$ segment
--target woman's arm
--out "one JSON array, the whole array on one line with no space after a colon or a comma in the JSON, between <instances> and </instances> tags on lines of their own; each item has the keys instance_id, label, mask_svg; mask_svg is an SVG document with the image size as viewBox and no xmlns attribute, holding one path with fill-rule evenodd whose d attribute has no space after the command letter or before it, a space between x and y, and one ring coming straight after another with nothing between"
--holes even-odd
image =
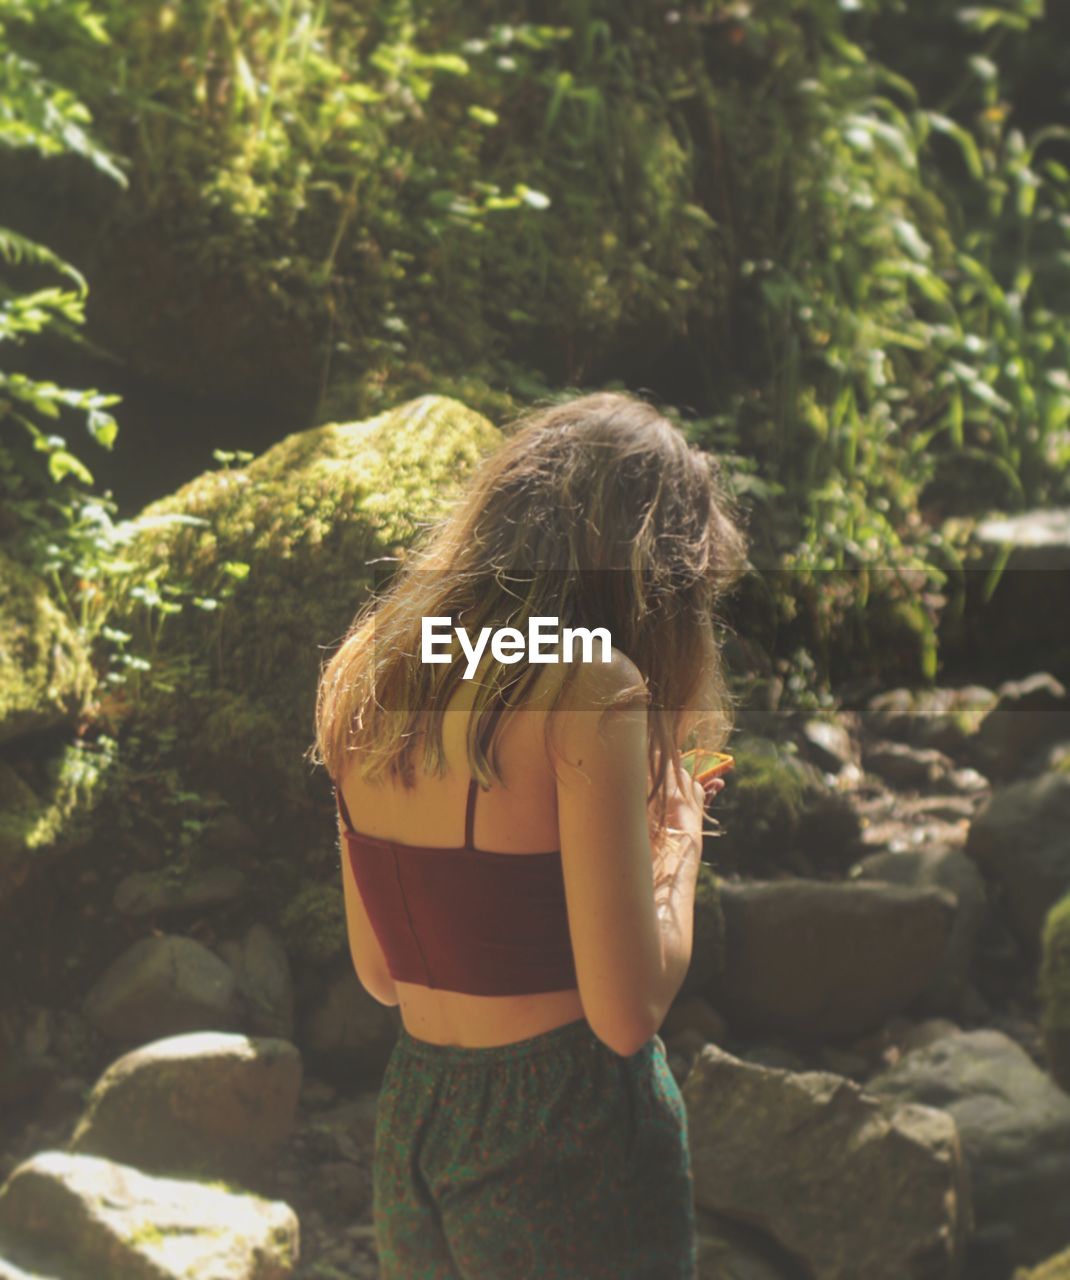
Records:
<instances>
[{"instance_id":1,"label":"woman's arm","mask_svg":"<svg viewBox=\"0 0 1070 1280\"><path fill-rule=\"evenodd\" d=\"M694 895L701 849L701 787L690 795L672 789L667 819L679 832L666 835L663 862L669 873L657 902L647 806L647 710L640 701L605 712L599 709L614 695L635 685L638 672L628 658L616 654L611 665L581 667L569 707L556 712L560 763L556 771L560 843L570 930L581 1001L592 1030L615 1052L630 1057L657 1031L685 976L691 955Z\"/></svg>"}]
</instances>

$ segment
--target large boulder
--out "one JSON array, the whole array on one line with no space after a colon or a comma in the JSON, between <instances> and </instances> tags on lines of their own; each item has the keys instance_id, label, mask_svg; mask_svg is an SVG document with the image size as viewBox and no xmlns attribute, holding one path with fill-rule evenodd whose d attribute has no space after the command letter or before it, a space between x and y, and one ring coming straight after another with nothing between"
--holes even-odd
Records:
<instances>
[{"instance_id":1,"label":"large boulder","mask_svg":"<svg viewBox=\"0 0 1070 1280\"><path fill-rule=\"evenodd\" d=\"M890 1016L909 1007L933 978L945 955L955 913L955 898L944 889L877 883L787 879L721 884L721 900L725 921L725 966L708 988L709 1000L732 1021L750 1029L789 1033L813 1039L854 1037L876 1029Z\"/></svg>"},{"instance_id":2,"label":"large boulder","mask_svg":"<svg viewBox=\"0 0 1070 1280\"><path fill-rule=\"evenodd\" d=\"M235 976L228 964L201 943L179 935L145 937L118 956L91 987L83 1002L83 1013L89 1023L110 1039L138 1044L187 1031L236 1029L239 1011Z\"/></svg>"},{"instance_id":3,"label":"large boulder","mask_svg":"<svg viewBox=\"0 0 1070 1280\"><path fill-rule=\"evenodd\" d=\"M792 1072L744 1062L712 1045L703 1049L682 1089L687 1109L696 1205L756 1227L788 1257L801 1261L810 1280L843 1280L848 1276L873 1280L951 1280L961 1274L962 1253L970 1221L968 1182L954 1122L948 1115L926 1106L902 1105L874 1097L846 1079L827 1072Z\"/></svg>"},{"instance_id":4,"label":"large boulder","mask_svg":"<svg viewBox=\"0 0 1070 1280\"><path fill-rule=\"evenodd\" d=\"M219 952L231 967L236 977L236 991L243 1025L253 1034L291 1040L294 1026L294 991L289 959L282 942L263 924L253 924L241 941L229 940L219 945Z\"/></svg>"},{"instance_id":5,"label":"large boulder","mask_svg":"<svg viewBox=\"0 0 1070 1280\"><path fill-rule=\"evenodd\" d=\"M1029 956L1038 954L1041 930L1047 911L1070 887L1070 769L1063 768L996 789L972 820L965 848L988 880L999 886L1004 897L1009 924Z\"/></svg>"},{"instance_id":6,"label":"large boulder","mask_svg":"<svg viewBox=\"0 0 1070 1280\"><path fill-rule=\"evenodd\" d=\"M0 1190L0 1256L20 1270L58 1280L172 1280L287 1280L299 1256L299 1229L297 1217L287 1204L187 1180L154 1178L129 1167L92 1156L45 1150L18 1166Z\"/></svg>"},{"instance_id":7,"label":"large boulder","mask_svg":"<svg viewBox=\"0 0 1070 1280\"><path fill-rule=\"evenodd\" d=\"M970 1173L977 1232L970 1246L971 1280L1003 1280L1014 1264L1034 1264L1070 1243L1070 1216L1067 1211L1070 1182L1070 1099L1014 1041L996 1030L986 1029L941 1036L937 1041L904 1054L894 1065L870 1078L866 1090L945 1110L956 1121Z\"/></svg>"},{"instance_id":8,"label":"large boulder","mask_svg":"<svg viewBox=\"0 0 1070 1280\"><path fill-rule=\"evenodd\" d=\"M724 834L715 842L718 860L744 867L753 866L755 859L770 863L782 863L793 850L799 849L823 864L844 864L853 856L861 826L846 796L830 787L818 767L800 757L793 747L754 733L743 733L734 740L731 749L737 761L724 794L717 800L716 817L723 822Z\"/></svg>"},{"instance_id":9,"label":"large boulder","mask_svg":"<svg viewBox=\"0 0 1070 1280\"><path fill-rule=\"evenodd\" d=\"M941 623L941 646L946 659L955 665L994 671L1024 673L1044 667L1065 683L1070 679L1070 507L1029 510L1008 516L996 513L976 524L963 551L967 595L965 607L958 615L946 610ZM1000 570L994 589L990 590L992 574Z\"/></svg>"},{"instance_id":10,"label":"large boulder","mask_svg":"<svg viewBox=\"0 0 1070 1280\"><path fill-rule=\"evenodd\" d=\"M302 1076L301 1055L295 1046L284 1040L208 1032L169 1037L128 1053L112 1064L96 1083L68 1146L72 1152L106 1157L151 1173L186 1176L222 1176L256 1187L265 1167L292 1133Z\"/></svg>"},{"instance_id":11,"label":"large boulder","mask_svg":"<svg viewBox=\"0 0 1070 1280\"><path fill-rule=\"evenodd\" d=\"M934 844L900 851L882 850L864 858L850 870L855 879L881 881L919 887L938 887L954 895L956 908L944 955L914 1003L915 1011L928 1014L958 1012L966 991L979 933L987 914L987 894L984 880L974 863L959 849Z\"/></svg>"},{"instance_id":12,"label":"large boulder","mask_svg":"<svg viewBox=\"0 0 1070 1280\"><path fill-rule=\"evenodd\" d=\"M493 424L454 400L428 395L364 422L325 425L288 436L244 468L210 471L145 509L130 525L131 582L143 584L155 575L185 586L192 599L160 631L150 675L138 693L137 714L149 725L173 725L184 775L219 792L250 822L307 841L307 820L322 818L322 797L302 755L312 736L310 720L324 647L338 642L374 584L374 561L410 543L421 525L447 509L467 475L502 439ZM144 598L130 592L118 600L114 619L147 648ZM218 608L192 607L195 601L216 601Z\"/></svg>"},{"instance_id":13,"label":"large boulder","mask_svg":"<svg viewBox=\"0 0 1070 1280\"><path fill-rule=\"evenodd\" d=\"M1009 681L1000 686L997 701L980 722L973 748L973 757L980 768L990 776L1006 780L1021 773L1026 766L1054 742L1070 739L1070 697L1065 686L1048 673L1041 672L1019 681Z\"/></svg>"}]
</instances>

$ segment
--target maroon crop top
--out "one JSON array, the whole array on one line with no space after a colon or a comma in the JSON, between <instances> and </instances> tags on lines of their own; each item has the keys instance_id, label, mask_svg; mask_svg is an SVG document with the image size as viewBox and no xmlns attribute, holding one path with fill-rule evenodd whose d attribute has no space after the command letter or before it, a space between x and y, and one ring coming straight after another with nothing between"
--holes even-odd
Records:
<instances>
[{"instance_id":1,"label":"maroon crop top","mask_svg":"<svg viewBox=\"0 0 1070 1280\"><path fill-rule=\"evenodd\" d=\"M345 828L345 841L352 871L373 929L395 980L474 995L512 995L575 989L577 984L568 920L560 851L518 855L476 849L472 840L477 781L471 779L467 798L465 845L459 848L410 845L355 832L339 787L334 790Z\"/></svg>"}]
</instances>

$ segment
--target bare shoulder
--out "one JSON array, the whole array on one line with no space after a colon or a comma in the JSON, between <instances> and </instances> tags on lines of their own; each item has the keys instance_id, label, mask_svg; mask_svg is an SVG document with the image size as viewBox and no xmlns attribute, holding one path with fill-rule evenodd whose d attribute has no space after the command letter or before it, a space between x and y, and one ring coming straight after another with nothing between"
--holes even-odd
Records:
<instances>
[{"instance_id":1,"label":"bare shoulder","mask_svg":"<svg viewBox=\"0 0 1070 1280\"><path fill-rule=\"evenodd\" d=\"M568 710L603 710L610 706L622 706L646 703L646 681L636 664L620 650L613 646L609 662L580 663L574 664L575 673L566 693L564 707Z\"/></svg>"}]
</instances>

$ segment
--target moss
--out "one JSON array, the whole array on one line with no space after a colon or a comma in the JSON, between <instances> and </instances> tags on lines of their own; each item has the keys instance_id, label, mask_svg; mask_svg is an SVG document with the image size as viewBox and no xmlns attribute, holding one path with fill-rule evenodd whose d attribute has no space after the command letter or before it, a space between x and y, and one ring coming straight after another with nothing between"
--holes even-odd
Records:
<instances>
[{"instance_id":1,"label":"moss","mask_svg":"<svg viewBox=\"0 0 1070 1280\"><path fill-rule=\"evenodd\" d=\"M150 657L154 667L133 690L136 715L149 726L170 725L191 786L211 785L243 814L264 821L304 821L311 792L303 753L311 740L310 714L324 649L341 638L371 586L370 561L410 543L421 525L445 512L472 468L501 442L500 434L489 421L448 397L426 396L362 422L333 423L287 436L245 468L208 472L142 512L126 557L133 568L115 603L115 624L133 633L138 652ZM184 601L182 609L165 617L151 614L134 588L155 578L159 595ZM216 600L218 608L197 608L195 600Z\"/></svg>"},{"instance_id":2,"label":"moss","mask_svg":"<svg viewBox=\"0 0 1070 1280\"><path fill-rule=\"evenodd\" d=\"M1042 934L1042 958L1039 978L1043 1025L1053 1030L1070 1030L1070 893L1052 906L1047 915Z\"/></svg>"},{"instance_id":3,"label":"moss","mask_svg":"<svg viewBox=\"0 0 1070 1280\"><path fill-rule=\"evenodd\" d=\"M97 684L88 653L69 618L52 599L44 582L25 566L0 551L0 699L0 743L11 740L31 731L38 731L68 720L73 721L83 709Z\"/></svg>"},{"instance_id":4,"label":"moss","mask_svg":"<svg viewBox=\"0 0 1070 1280\"><path fill-rule=\"evenodd\" d=\"M736 763L721 811L728 839L734 842L736 831L749 849L772 851L790 843L797 832L811 786L806 770L796 757L780 750L772 740L745 734L731 747Z\"/></svg>"},{"instance_id":5,"label":"moss","mask_svg":"<svg viewBox=\"0 0 1070 1280\"><path fill-rule=\"evenodd\" d=\"M116 758L114 740L104 737L91 746L81 742L53 744L38 743L35 751L21 751L16 761L0 760L0 899L12 885L19 885L34 866L45 865L51 858L86 842L93 831L92 819L112 777Z\"/></svg>"},{"instance_id":6,"label":"moss","mask_svg":"<svg viewBox=\"0 0 1070 1280\"><path fill-rule=\"evenodd\" d=\"M343 897L340 888L319 884L310 884L301 890L281 914L280 922L289 952L315 964L328 962L343 952L347 945L346 923Z\"/></svg>"},{"instance_id":7,"label":"moss","mask_svg":"<svg viewBox=\"0 0 1070 1280\"><path fill-rule=\"evenodd\" d=\"M1049 1069L1054 1080L1070 1093L1070 893L1049 909L1042 932L1042 955L1039 976L1039 989L1041 1005L1041 1023Z\"/></svg>"},{"instance_id":8,"label":"moss","mask_svg":"<svg viewBox=\"0 0 1070 1280\"><path fill-rule=\"evenodd\" d=\"M1019 1269L1015 1271L1014 1280L1070 1280L1070 1248L1047 1259L1035 1268L1029 1270Z\"/></svg>"},{"instance_id":9,"label":"moss","mask_svg":"<svg viewBox=\"0 0 1070 1280\"><path fill-rule=\"evenodd\" d=\"M125 1243L135 1248L144 1246L157 1247L166 1243L166 1235L156 1224L146 1221L130 1229L125 1235Z\"/></svg>"}]
</instances>

